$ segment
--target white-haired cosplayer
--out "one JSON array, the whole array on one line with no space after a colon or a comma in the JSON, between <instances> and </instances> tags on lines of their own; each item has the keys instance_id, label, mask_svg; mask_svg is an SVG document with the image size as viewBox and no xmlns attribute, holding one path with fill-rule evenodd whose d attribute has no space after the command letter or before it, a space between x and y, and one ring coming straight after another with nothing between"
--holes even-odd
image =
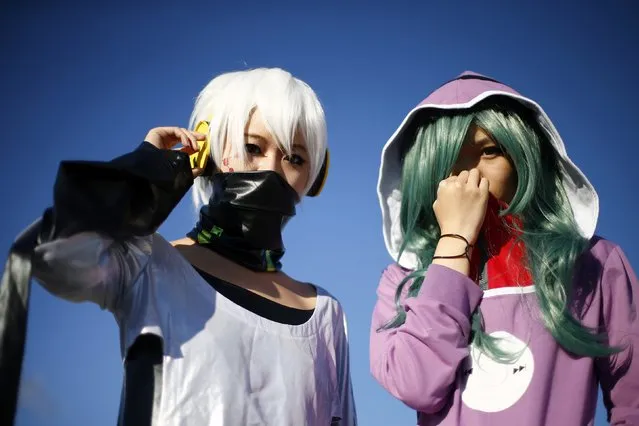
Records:
<instances>
[{"instance_id":1,"label":"white-haired cosplayer","mask_svg":"<svg viewBox=\"0 0 639 426\"><path fill-rule=\"evenodd\" d=\"M92 301L113 314L119 326L125 373L119 418L119 425L228 425L353 426L357 424L350 377L345 316L338 301L320 287L294 280L280 270L284 251L281 232L302 196L318 196L329 169L325 119L321 104L309 86L282 69L255 69L218 75L198 94L189 129L166 127L152 129L137 150L109 162L61 162L55 187L53 206L17 240L5 270L0 300L2 343L0 365L3 389L17 389L20 374L29 273L51 293L73 302ZM182 240L168 242L155 231L191 187L200 220ZM16 402L10 398L2 406L4 425L12 422ZM209 160L206 167L195 158L202 153Z\"/></svg>"}]
</instances>

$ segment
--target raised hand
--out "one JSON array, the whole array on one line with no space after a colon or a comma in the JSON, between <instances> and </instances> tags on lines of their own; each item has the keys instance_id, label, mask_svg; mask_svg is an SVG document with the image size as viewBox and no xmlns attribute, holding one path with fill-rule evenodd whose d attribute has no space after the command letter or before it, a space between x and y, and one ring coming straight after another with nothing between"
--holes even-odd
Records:
<instances>
[{"instance_id":1,"label":"raised hand","mask_svg":"<svg viewBox=\"0 0 639 426\"><path fill-rule=\"evenodd\" d=\"M452 176L440 182L437 193L437 198L433 205L434 212L440 227L441 235L452 234L461 236L472 245L476 242L485 217L489 194L489 183L487 179L481 177L477 168L469 171L463 171L457 176ZM467 245L464 240L452 238L442 238L439 242L435 252L435 256L457 256L465 253ZM445 265L465 274L469 274L470 262L465 256L453 259L435 259L433 263Z\"/></svg>"},{"instance_id":2,"label":"raised hand","mask_svg":"<svg viewBox=\"0 0 639 426\"><path fill-rule=\"evenodd\" d=\"M198 141L205 140L207 135L200 133L191 131L187 129L178 127L159 127L149 130L144 140L161 149L171 149L180 142L183 146L180 150L190 154L198 151L199 149ZM197 168L192 171L194 176L195 177L199 176L204 170Z\"/></svg>"}]
</instances>

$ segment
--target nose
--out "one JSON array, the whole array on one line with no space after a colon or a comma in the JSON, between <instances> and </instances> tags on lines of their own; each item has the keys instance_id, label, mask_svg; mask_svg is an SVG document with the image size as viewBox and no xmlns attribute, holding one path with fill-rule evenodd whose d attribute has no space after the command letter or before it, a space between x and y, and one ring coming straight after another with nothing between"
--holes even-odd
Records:
<instances>
[{"instance_id":1,"label":"nose","mask_svg":"<svg viewBox=\"0 0 639 426\"><path fill-rule=\"evenodd\" d=\"M285 178L284 169L283 171L282 164L284 154L277 150L277 152L270 153L270 155L264 156L258 167L258 171L273 171L279 174Z\"/></svg>"},{"instance_id":2,"label":"nose","mask_svg":"<svg viewBox=\"0 0 639 426\"><path fill-rule=\"evenodd\" d=\"M464 170L469 171L474 168L477 168L481 174L480 164L478 160L471 159L465 158L467 159L459 159L452 169L452 174L456 176Z\"/></svg>"}]
</instances>

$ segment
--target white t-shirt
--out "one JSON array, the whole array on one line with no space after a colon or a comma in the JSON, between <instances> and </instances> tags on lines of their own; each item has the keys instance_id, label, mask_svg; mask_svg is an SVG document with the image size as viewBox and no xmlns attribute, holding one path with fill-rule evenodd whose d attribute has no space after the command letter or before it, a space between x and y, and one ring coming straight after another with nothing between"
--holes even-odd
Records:
<instances>
[{"instance_id":1,"label":"white t-shirt","mask_svg":"<svg viewBox=\"0 0 639 426\"><path fill-rule=\"evenodd\" d=\"M226 425L329 426L333 417L341 418L339 425L354 426L356 422L349 368L349 355L345 317L338 300L318 286L316 307L310 319L302 325L281 324L264 318L236 304L217 292L167 241L157 234L121 245L94 234L86 233L41 245L36 251L34 275L48 291L71 301L91 300L113 313L120 327L122 357L140 334L150 333L162 338L164 347L162 393L158 416L160 425Z\"/></svg>"}]
</instances>

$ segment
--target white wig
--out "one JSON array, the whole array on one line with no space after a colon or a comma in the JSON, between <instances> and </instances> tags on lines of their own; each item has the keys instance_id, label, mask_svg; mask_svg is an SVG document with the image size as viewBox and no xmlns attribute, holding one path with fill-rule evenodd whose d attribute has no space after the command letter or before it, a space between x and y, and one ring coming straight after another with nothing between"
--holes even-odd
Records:
<instances>
[{"instance_id":1,"label":"white wig","mask_svg":"<svg viewBox=\"0 0 639 426\"><path fill-rule=\"evenodd\" d=\"M314 91L304 82L294 77L290 73L278 68L260 68L249 70L224 73L211 80L198 95L190 120L189 128L193 129L200 120L210 121L209 132L212 158L216 165L221 165L225 141L231 144L231 151L245 162L244 134L246 125L253 111L259 109L269 131L285 153L291 154L295 135L298 131L304 139L309 157L310 167L309 179L304 192L308 192L315 180L323 163L327 146L327 131L323 108ZM208 202L212 191L209 177L197 177L193 186L193 198L196 209Z\"/></svg>"}]
</instances>

